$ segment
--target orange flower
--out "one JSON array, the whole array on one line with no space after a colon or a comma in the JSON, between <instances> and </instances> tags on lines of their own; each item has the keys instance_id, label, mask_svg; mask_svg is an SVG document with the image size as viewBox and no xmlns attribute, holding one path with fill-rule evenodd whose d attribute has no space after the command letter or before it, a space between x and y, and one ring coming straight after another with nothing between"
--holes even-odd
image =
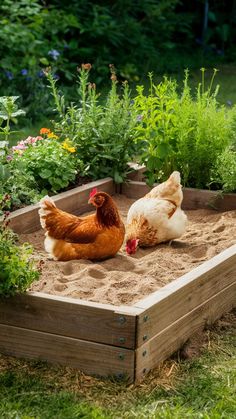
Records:
<instances>
[{"instance_id":1,"label":"orange flower","mask_svg":"<svg viewBox=\"0 0 236 419\"><path fill-rule=\"evenodd\" d=\"M83 70L85 70L89 71L91 69L92 65L89 63L85 63L87 64L82 64L81 66Z\"/></svg>"},{"instance_id":2,"label":"orange flower","mask_svg":"<svg viewBox=\"0 0 236 419\"><path fill-rule=\"evenodd\" d=\"M40 131L41 136L43 134L49 134L51 132L50 129L46 128L41 128Z\"/></svg>"}]
</instances>

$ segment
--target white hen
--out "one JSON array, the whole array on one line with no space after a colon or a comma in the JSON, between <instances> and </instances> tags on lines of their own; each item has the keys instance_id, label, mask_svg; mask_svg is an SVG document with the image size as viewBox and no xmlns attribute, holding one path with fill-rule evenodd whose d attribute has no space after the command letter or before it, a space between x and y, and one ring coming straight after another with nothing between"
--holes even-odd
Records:
<instances>
[{"instance_id":1,"label":"white hen","mask_svg":"<svg viewBox=\"0 0 236 419\"><path fill-rule=\"evenodd\" d=\"M176 171L170 175L168 180L155 187L147 194L132 204L128 212L127 218L126 235L126 250L128 254L135 253L138 244L140 246L147 247L155 245L159 243L169 241L177 238L184 234L186 229L187 217L181 208L181 205L183 198L182 188L180 182L180 173Z\"/></svg>"}]
</instances>

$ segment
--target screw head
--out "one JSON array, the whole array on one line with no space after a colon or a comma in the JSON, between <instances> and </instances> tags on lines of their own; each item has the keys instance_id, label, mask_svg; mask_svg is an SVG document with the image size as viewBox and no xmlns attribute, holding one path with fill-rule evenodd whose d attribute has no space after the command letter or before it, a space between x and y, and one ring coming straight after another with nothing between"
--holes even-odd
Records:
<instances>
[{"instance_id":1,"label":"screw head","mask_svg":"<svg viewBox=\"0 0 236 419\"><path fill-rule=\"evenodd\" d=\"M148 315L144 315L143 320L145 322L147 322L149 320L149 316Z\"/></svg>"},{"instance_id":2,"label":"screw head","mask_svg":"<svg viewBox=\"0 0 236 419\"><path fill-rule=\"evenodd\" d=\"M145 335L143 337L143 341L146 341L148 337L149 336Z\"/></svg>"},{"instance_id":3,"label":"screw head","mask_svg":"<svg viewBox=\"0 0 236 419\"><path fill-rule=\"evenodd\" d=\"M142 354L143 357L146 356L147 352L145 349Z\"/></svg>"},{"instance_id":4,"label":"screw head","mask_svg":"<svg viewBox=\"0 0 236 419\"><path fill-rule=\"evenodd\" d=\"M126 322L126 318L123 316L119 316L118 320L120 324L124 324Z\"/></svg>"},{"instance_id":5,"label":"screw head","mask_svg":"<svg viewBox=\"0 0 236 419\"><path fill-rule=\"evenodd\" d=\"M124 360L125 356L123 353L120 353L119 355L119 359L122 360Z\"/></svg>"},{"instance_id":6,"label":"screw head","mask_svg":"<svg viewBox=\"0 0 236 419\"><path fill-rule=\"evenodd\" d=\"M120 343L125 343L125 338L124 337L120 337L119 340Z\"/></svg>"}]
</instances>

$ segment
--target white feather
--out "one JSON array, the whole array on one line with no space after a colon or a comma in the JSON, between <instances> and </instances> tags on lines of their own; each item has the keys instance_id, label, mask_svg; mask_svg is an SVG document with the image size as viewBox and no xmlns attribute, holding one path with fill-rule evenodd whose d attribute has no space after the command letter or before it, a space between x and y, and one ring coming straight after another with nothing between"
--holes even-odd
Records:
<instances>
[{"instance_id":1,"label":"white feather","mask_svg":"<svg viewBox=\"0 0 236 419\"><path fill-rule=\"evenodd\" d=\"M57 240L53 238L46 233L46 237L44 242L45 250L49 253L49 257L55 260L57 260L53 253L54 248L57 242Z\"/></svg>"},{"instance_id":2,"label":"white feather","mask_svg":"<svg viewBox=\"0 0 236 419\"><path fill-rule=\"evenodd\" d=\"M38 212L40 217L40 221L42 228L44 228L46 227L45 222L45 218L50 211L46 209L45 201L52 203L55 208L55 204L53 200L47 195L41 199L39 203L40 207L39 211Z\"/></svg>"}]
</instances>

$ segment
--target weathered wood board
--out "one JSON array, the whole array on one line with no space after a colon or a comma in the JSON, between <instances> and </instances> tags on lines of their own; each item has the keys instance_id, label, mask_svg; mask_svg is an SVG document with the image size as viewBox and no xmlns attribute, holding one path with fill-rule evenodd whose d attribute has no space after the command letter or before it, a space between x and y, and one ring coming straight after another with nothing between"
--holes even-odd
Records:
<instances>
[{"instance_id":1,"label":"weathered wood board","mask_svg":"<svg viewBox=\"0 0 236 419\"><path fill-rule=\"evenodd\" d=\"M104 343L116 346L130 348L135 348L135 342L136 314L139 312L131 307L114 306L83 301L78 299L51 295L42 293L32 292L26 294L20 295L10 298L0 299L0 323L13 326L24 327L28 329L52 333L86 340L100 343Z\"/></svg>"},{"instance_id":2,"label":"weathered wood board","mask_svg":"<svg viewBox=\"0 0 236 419\"><path fill-rule=\"evenodd\" d=\"M12 326L0 324L0 351L4 354L33 359L46 360L53 363L59 363L73 367L77 367L87 374L93 374L103 376L114 376L122 377L127 375L130 381L134 381L134 351L127 349L71 338L55 334L51 334Z\"/></svg>"},{"instance_id":3,"label":"weathered wood board","mask_svg":"<svg viewBox=\"0 0 236 419\"><path fill-rule=\"evenodd\" d=\"M189 188L183 188L183 199L182 208L186 210L205 208L209 208L214 209L219 211L223 211L236 210L236 194L231 193L227 194L223 194L219 192ZM141 181L135 181L131 180L122 184L122 193L129 198L138 199L142 197L150 191L151 189L147 184Z\"/></svg>"},{"instance_id":4,"label":"weathered wood board","mask_svg":"<svg viewBox=\"0 0 236 419\"><path fill-rule=\"evenodd\" d=\"M170 322L169 326L137 349L136 354L136 380L140 380L143 376L162 361L166 359L176 351L195 333L202 329L207 324L211 324L224 313L231 310L235 305L236 283L235 282L221 291L176 321Z\"/></svg>"},{"instance_id":5,"label":"weathered wood board","mask_svg":"<svg viewBox=\"0 0 236 419\"><path fill-rule=\"evenodd\" d=\"M143 309L142 315L138 316L137 327L137 347L141 346L144 341L143 336L146 340L150 339L164 329L170 324L183 316L218 293L223 289L233 284L236 280L236 245L234 245L207 261L203 263L191 271L160 289L144 299L139 301L135 304L136 308Z\"/></svg>"}]
</instances>

